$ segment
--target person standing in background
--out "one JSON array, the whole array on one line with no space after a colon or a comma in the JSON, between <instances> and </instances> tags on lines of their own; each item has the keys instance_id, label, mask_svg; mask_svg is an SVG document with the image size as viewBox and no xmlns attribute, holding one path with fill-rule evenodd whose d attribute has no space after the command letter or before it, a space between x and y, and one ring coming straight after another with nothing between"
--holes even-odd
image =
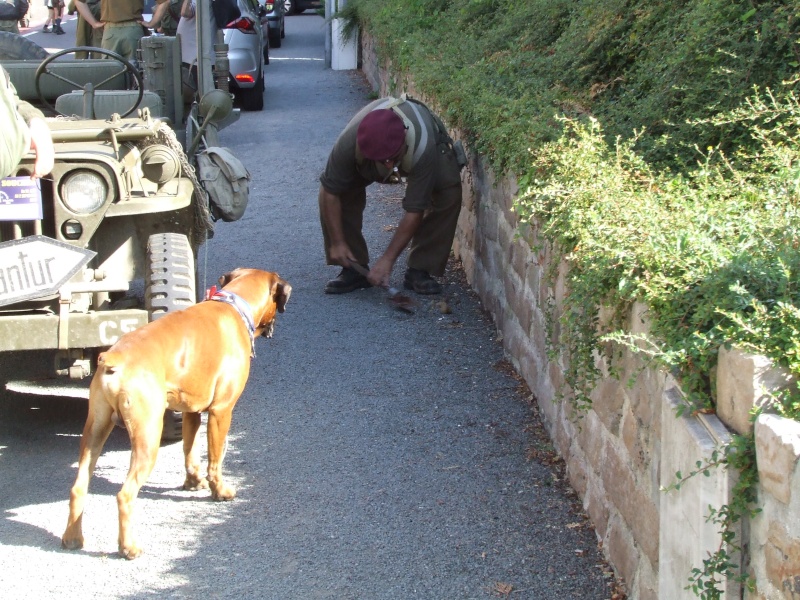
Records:
<instances>
[{"instance_id":1,"label":"person standing in background","mask_svg":"<svg viewBox=\"0 0 800 600\"><path fill-rule=\"evenodd\" d=\"M42 31L46 33L52 32L62 36L65 32L61 26L64 5L64 0L45 0L45 4L48 9L48 16ZM47 24L52 24L52 31L48 25Z\"/></svg>"},{"instance_id":2,"label":"person standing in background","mask_svg":"<svg viewBox=\"0 0 800 600\"><path fill-rule=\"evenodd\" d=\"M78 13L75 46L83 46L102 47L102 39L104 28L95 29L90 25L80 13ZM100 0L86 0L86 4L94 17L99 20L100 18ZM94 53L80 52L76 52L75 55L77 59L96 58L100 58L103 56L98 53ZM74 15L77 11L75 4L75 0L70 0L68 7L68 15Z\"/></svg>"},{"instance_id":3,"label":"person standing in background","mask_svg":"<svg viewBox=\"0 0 800 600\"><path fill-rule=\"evenodd\" d=\"M197 68L197 58L198 54L196 22L196 0L182 0L180 18L176 33L180 39L181 55L181 64L184 104L191 104L198 87ZM216 31L216 24L212 12L208 11L208 20L212 31ZM214 51L210 48L208 52L208 58L213 66L215 58Z\"/></svg>"},{"instance_id":4,"label":"person standing in background","mask_svg":"<svg viewBox=\"0 0 800 600\"><path fill-rule=\"evenodd\" d=\"M182 16L182 10L183 0L168 0L167 4L167 8L162 17L160 27L156 30L167 36L175 36L177 32L177 27Z\"/></svg>"},{"instance_id":5,"label":"person standing in background","mask_svg":"<svg viewBox=\"0 0 800 600\"><path fill-rule=\"evenodd\" d=\"M158 22L166 9L166 0L156 0L157 4L153 18L148 24L144 22L142 16L144 5L144 0L100 0L100 19L95 18L88 7L87 0L76 0L76 8L86 21L95 29L104 28L101 45L103 49L110 50L119 54L127 60L135 60L140 39L146 34L145 27Z\"/></svg>"},{"instance_id":6,"label":"person standing in background","mask_svg":"<svg viewBox=\"0 0 800 600\"><path fill-rule=\"evenodd\" d=\"M0 31L4 31L19 34L19 21L24 17L28 10L29 6L28 0L0 0Z\"/></svg>"}]
</instances>

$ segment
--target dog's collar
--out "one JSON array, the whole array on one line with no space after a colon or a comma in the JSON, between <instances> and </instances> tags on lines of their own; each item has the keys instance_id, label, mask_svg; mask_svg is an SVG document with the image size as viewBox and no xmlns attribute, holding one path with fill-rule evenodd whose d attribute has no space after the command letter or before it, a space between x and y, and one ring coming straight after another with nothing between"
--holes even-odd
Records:
<instances>
[{"instance_id":1,"label":"dog's collar","mask_svg":"<svg viewBox=\"0 0 800 600\"><path fill-rule=\"evenodd\" d=\"M213 286L207 297L207 300L220 301L228 304L236 309L243 321L248 331L251 343L251 357L255 357L255 324L251 307L248 302L239 296L231 292L224 290L217 290Z\"/></svg>"}]
</instances>

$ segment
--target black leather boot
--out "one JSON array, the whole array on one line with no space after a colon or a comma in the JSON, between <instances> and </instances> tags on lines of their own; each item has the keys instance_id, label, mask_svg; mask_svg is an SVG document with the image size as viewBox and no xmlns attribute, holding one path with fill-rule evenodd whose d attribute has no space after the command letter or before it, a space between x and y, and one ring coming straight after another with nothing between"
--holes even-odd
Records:
<instances>
[{"instance_id":1,"label":"black leather boot","mask_svg":"<svg viewBox=\"0 0 800 600\"><path fill-rule=\"evenodd\" d=\"M344 267L337 277L327 282L324 292L330 294L341 294L351 292L357 289L371 287L371 285L364 275L362 275L350 268Z\"/></svg>"}]
</instances>

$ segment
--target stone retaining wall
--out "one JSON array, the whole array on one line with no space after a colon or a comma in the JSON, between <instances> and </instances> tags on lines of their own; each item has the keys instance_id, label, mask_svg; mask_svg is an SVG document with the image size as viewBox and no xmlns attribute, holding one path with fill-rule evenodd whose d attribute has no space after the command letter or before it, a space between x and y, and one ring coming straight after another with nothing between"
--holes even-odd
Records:
<instances>
[{"instance_id":1,"label":"stone retaining wall","mask_svg":"<svg viewBox=\"0 0 800 600\"><path fill-rule=\"evenodd\" d=\"M676 471L691 472L698 460L708 460L716 447L730 439L728 430L715 415L674 417L681 391L669 374L643 367L635 355L624 355L621 379L603 378L592 394L593 410L575 420L568 403L555 401L564 381L562 365L547 358L544 307L549 300L559 304L563 296L563 264L560 279L551 286L544 278L551 256L531 250L537 232L528 226L520 228L512 207L517 188L514 178L492 174L481 157L472 155L463 175L464 203L453 251L462 263L470 282L493 317L507 354L535 396L557 450L566 462L568 475L596 529L605 556L625 582L632 600L695 598L686 587L691 570L720 545L715 525L706 522L707 508L728 503L736 474L715 469L709 477L695 477L677 490L661 491L673 484ZM800 453L800 424L772 415L762 415L755 428L762 485L759 490L759 515L740 530L746 540L744 556L739 557L758 583L755 594L743 591L736 582L728 582L724 598L800 599L800 473L796 467ZM726 422L748 425L748 409L764 400L764 391L788 383L785 376L767 371L759 358L734 353L721 359L717 385L726 393ZM394 79L387 64L378 64L374 44L367 32L362 34L362 69L380 95L408 93L419 97L435 109L435 100L417 95L411 82ZM631 332L647 331L646 306L636 306L627 325ZM623 383L633 376L632 387Z\"/></svg>"}]
</instances>

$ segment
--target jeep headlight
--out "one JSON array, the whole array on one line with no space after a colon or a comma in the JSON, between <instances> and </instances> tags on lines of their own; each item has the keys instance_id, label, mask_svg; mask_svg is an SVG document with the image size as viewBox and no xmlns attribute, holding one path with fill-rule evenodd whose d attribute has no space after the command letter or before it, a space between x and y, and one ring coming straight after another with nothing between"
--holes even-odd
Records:
<instances>
[{"instance_id":1,"label":"jeep headlight","mask_svg":"<svg viewBox=\"0 0 800 600\"><path fill-rule=\"evenodd\" d=\"M100 208L105 201L108 191L108 187L105 179L95 172L86 170L79 170L68 175L61 180L60 195L64 203L71 212L78 214L91 214Z\"/></svg>"}]
</instances>

